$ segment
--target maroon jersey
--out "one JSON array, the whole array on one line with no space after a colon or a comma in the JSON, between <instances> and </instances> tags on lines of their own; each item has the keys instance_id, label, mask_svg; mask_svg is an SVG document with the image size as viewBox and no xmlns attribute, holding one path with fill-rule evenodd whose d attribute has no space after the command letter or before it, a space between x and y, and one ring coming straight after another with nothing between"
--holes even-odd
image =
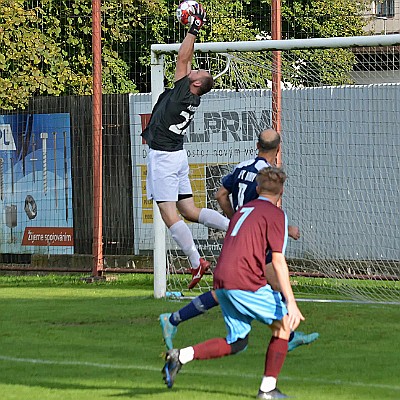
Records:
<instances>
[{"instance_id":1,"label":"maroon jersey","mask_svg":"<svg viewBox=\"0 0 400 400\"><path fill-rule=\"evenodd\" d=\"M256 291L261 287L266 285L265 270L265 261L267 249L268 251L285 253L287 238L287 219L284 212L265 198L261 197L248 203L237 211L231 219L224 241L223 247L214 272L214 289L224 288L230 290L237 289L251 291Z\"/></svg>"}]
</instances>

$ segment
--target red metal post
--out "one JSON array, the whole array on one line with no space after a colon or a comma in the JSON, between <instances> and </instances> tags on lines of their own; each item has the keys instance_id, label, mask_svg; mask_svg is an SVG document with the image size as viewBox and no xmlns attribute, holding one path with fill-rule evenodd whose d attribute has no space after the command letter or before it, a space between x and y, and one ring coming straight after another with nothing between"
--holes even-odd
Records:
<instances>
[{"instance_id":1,"label":"red metal post","mask_svg":"<svg viewBox=\"0 0 400 400\"><path fill-rule=\"evenodd\" d=\"M272 82L272 128L276 130L281 135L281 51L273 51L273 59ZM281 31L281 4L280 0L272 0L271 5L271 20L272 40L281 40L282 36ZM280 166L282 162L281 159L281 152L279 152L277 156L277 165Z\"/></svg>"},{"instance_id":2,"label":"red metal post","mask_svg":"<svg viewBox=\"0 0 400 400\"><path fill-rule=\"evenodd\" d=\"M101 0L92 0L92 40L93 62L93 85L92 108L92 125L93 147L93 276L102 276L103 266L102 207L103 178L102 167L102 67L101 63L102 59L101 48Z\"/></svg>"}]
</instances>

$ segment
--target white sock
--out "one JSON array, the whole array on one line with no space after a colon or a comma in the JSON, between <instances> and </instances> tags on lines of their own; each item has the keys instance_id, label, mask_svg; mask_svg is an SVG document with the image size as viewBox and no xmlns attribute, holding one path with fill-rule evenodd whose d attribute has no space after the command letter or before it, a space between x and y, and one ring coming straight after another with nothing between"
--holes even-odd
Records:
<instances>
[{"instance_id":1,"label":"white sock","mask_svg":"<svg viewBox=\"0 0 400 400\"><path fill-rule=\"evenodd\" d=\"M210 228L217 229L224 231L227 231L229 223L229 219L225 217L216 211L211 209L206 208L202 208L199 215L199 223L200 223Z\"/></svg>"},{"instance_id":2,"label":"white sock","mask_svg":"<svg viewBox=\"0 0 400 400\"><path fill-rule=\"evenodd\" d=\"M276 387L276 385L277 379L274 377L269 376L269 377L264 376L261 383L260 388L260 390L264 392L268 392L275 389Z\"/></svg>"},{"instance_id":3,"label":"white sock","mask_svg":"<svg viewBox=\"0 0 400 400\"><path fill-rule=\"evenodd\" d=\"M172 237L184 253L188 257L193 269L197 269L200 264L200 256L198 251L194 243L193 239L192 234L186 223L182 219L171 226L169 229Z\"/></svg>"},{"instance_id":4,"label":"white sock","mask_svg":"<svg viewBox=\"0 0 400 400\"><path fill-rule=\"evenodd\" d=\"M194 351L193 347L186 347L188 348L180 349L179 354L179 361L183 364L185 364L193 360L194 358Z\"/></svg>"}]
</instances>

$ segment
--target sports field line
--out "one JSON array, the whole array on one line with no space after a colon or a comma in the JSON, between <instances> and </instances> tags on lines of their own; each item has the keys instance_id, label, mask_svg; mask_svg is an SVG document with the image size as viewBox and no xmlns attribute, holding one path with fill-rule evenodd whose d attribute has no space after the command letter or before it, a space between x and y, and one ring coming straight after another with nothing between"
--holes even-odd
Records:
<instances>
[{"instance_id":1,"label":"sports field line","mask_svg":"<svg viewBox=\"0 0 400 400\"><path fill-rule=\"evenodd\" d=\"M38 359L26 358L19 358L0 355L0 361L16 362L20 363L52 365L69 366L85 366L97 368L120 370L142 370L153 372L160 372L162 367L156 368L151 366L139 365L130 365L108 364L79 361L62 361ZM281 375L280 380L307 382L330 385L334 385L370 387L370 388L385 389L400 391L400 385L391 385L377 384L354 381L331 380L327 380L315 378L306 378L292 377ZM214 376L216 373L210 370L208 372L204 371L197 373L194 371L182 371L183 373L192 374L207 375ZM255 374L245 374L241 373L236 375L237 377L252 378L259 378L259 376ZM218 369L218 376L236 376L232 372L224 373Z\"/></svg>"},{"instance_id":2,"label":"sports field line","mask_svg":"<svg viewBox=\"0 0 400 400\"><path fill-rule=\"evenodd\" d=\"M400 301L384 301L362 300L340 299L329 299L307 298L300 298L296 297L296 302L322 303L347 303L357 305L361 304L362 305L382 306L391 305L400 305ZM182 300L192 300L196 298L196 296L185 296L177 297L173 296L169 297L167 295L167 300L173 302L179 302Z\"/></svg>"}]
</instances>

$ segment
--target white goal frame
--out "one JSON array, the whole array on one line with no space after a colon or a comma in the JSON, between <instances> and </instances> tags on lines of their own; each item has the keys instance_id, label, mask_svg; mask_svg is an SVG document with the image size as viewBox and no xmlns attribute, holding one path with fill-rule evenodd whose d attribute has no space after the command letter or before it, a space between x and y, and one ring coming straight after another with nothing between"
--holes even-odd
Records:
<instances>
[{"instance_id":1,"label":"white goal frame","mask_svg":"<svg viewBox=\"0 0 400 400\"><path fill-rule=\"evenodd\" d=\"M255 52L264 50L273 51L306 49L343 48L358 47L391 46L400 45L400 34L394 34L390 35L322 38L304 39L276 40L245 41L239 42L219 42L199 43L195 44L195 52L208 53L245 52ZM166 234L166 228L159 211L156 203L153 203L154 219L154 253L153 257L154 267L154 298L166 298L167 280ZM164 54L175 54L179 51L180 43L176 44L155 44L151 46L151 90L152 105L154 106L159 96L164 90Z\"/></svg>"}]
</instances>

